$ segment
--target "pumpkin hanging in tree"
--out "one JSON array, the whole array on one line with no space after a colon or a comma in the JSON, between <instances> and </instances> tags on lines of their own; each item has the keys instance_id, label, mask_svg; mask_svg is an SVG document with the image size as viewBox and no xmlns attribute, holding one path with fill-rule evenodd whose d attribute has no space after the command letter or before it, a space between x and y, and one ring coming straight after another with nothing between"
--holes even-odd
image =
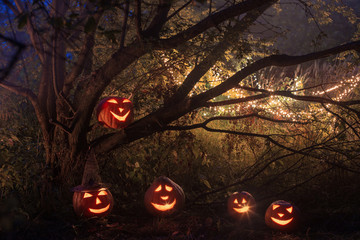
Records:
<instances>
[{"instance_id":1,"label":"pumpkin hanging in tree","mask_svg":"<svg viewBox=\"0 0 360 240\"><path fill-rule=\"evenodd\" d=\"M73 198L73 207L76 214L81 217L91 218L92 217L104 217L108 215L112 210L114 203L113 197L111 193L105 185L101 183L101 178L99 174L99 169L98 165L94 151L90 149L86 156L87 159L85 164L83 176L81 185L77 186L72 189L74 191Z\"/></svg>"},{"instance_id":2,"label":"pumpkin hanging in tree","mask_svg":"<svg viewBox=\"0 0 360 240\"><path fill-rule=\"evenodd\" d=\"M300 223L300 210L295 206L293 204L283 200L279 200L274 202L267 208L265 216L265 222L267 226L274 229L284 231L291 231L295 230L299 227Z\"/></svg>"},{"instance_id":3,"label":"pumpkin hanging in tree","mask_svg":"<svg viewBox=\"0 0 360 240\"><path fill-rule=\"evenodd\" d=\"M227 207L229 215L237 219L240 219L244 217L244 216L248 216L249 214L253 213L256 205L254 197L249 193L245 191L241 191L243 192L235 192L228 198Z\"/></svg>"},{"instance_id":4,"label":"pumpkin hanging in tree","mask_svg":"<svg viewBox=\"0 0 360 240\"><path fill-rule=\"evenodd\" d=\"M105 126L110 128L117 129L121 129L126 127L132 123L134 117L133 110L133 104L128 98L115 97L107 97L101 100L98 105L96 111L98 121Z\"/></svg>"},{"instance_id":5,"label":"pumpkin hanging in tree","mask_svg":"<svg viewBox=\"0 0 360 240\"><path fill-rule=\"evenodd\" d=\"M185 201L185 195L182 188L177 184L170 179L164 176L160 176L162 177L157 178L147 190L145 194L144 201L145 206L149 213L158 216L167 216L172 214L178 211L183 208Z\"/></svg>"},{"instance_id":6,"label":"pumpkin hanging in tree","mask_svg":"<svg viewBox=\"0 0 360 240\"><path fill-rule=\"evenodd\" d=\"M89 218L94 217L103 217L108 215L111 211L114 205L114 201L112 195L108 189L99 185L92 186L79 186L73 189L74 190L73 199L73 204L74 210L77 215L81 217L85 217Z\"/></svg>"}]
</instances>

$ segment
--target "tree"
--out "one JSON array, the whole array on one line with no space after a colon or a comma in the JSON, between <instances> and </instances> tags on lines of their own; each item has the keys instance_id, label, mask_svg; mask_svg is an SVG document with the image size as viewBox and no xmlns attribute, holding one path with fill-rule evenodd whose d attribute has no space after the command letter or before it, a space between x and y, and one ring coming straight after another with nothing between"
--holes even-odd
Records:
<instances>
[{"instance_id":1,"label":"tree","mask_svg":"<svg viewBox=\"0 0 360 240\"><path fill-rule=\"evenodd\" d=\"M232 89L239 88L241 83L260 70L273 66L284 67L324 58L352 50L360 50L360 41L355 41L298 56L279 54L270 45L266 45L264 41L275 36L264 34L263 42L252 40L250 32L252 28L259 29L259 25L271 30L276 29L266 17L265 11L280 5L277 0L213 1L206 3L202 1L171 1L167 0L149 1L80 1L64 0L42 1L12 1L2 0L17 19L19 28L24 27L29 37L32 48L40 64L41 76L34 80L35 87L24 87L12 80L10 75L0 83L1 87L25 97L31 102L40 125L47 167L60 168L59 177L65 182L80 169L74 166L83 166L86 153L90 147L98 154L110 151L120 146L162 131L189 129L201 127L210 131L217 131L207 127L207 123L214 120L229 120L249 117L264 118L274 122L278 120L256 113L239 116L211 118L200 124L189 126L176 126L170 125L180 118L199 109L214 106L225 106L277 96L283 96L297 100L333 104L358 113L352 106L359 104L360 100L340 101L325 97L297 95L290 91L273 91L242 86L245 90L256 93L246 97L219 101L211 100ZM155 54L158 56L175 54L174 60L190 63L192 68L188 75L183 75L179 83L172 85L163 101L152 111L147 113L125 129L109 132L90 141L88 137L93 129L91 121L96 105L106 88L114 82L132 87L134 97L146 83L139 81L134 83L117 77L122 74L133 74L135 64L140 61L144 61ZM195 91L196 87L213 66L220 62L226 62L226 57L236 58L243 61L242 67L218 85L199 92ZM304 9L307 13L327 11L323 5L319 10L309 1L294 0L292 3ZM111 46L111 52L106 59L95 59L96 49L101 43ZM291 151L296 151L278 142L270 136L253 133L241 133L250 136L264 138L274 144ZM256 56L246 60L250 53L262 50L262 57ZM352 16L350 10L346 9L347 14ZM194 15L188 16L191 9ZM316 16L310 15L316 21Z\"/></svg>"}]
</instances>

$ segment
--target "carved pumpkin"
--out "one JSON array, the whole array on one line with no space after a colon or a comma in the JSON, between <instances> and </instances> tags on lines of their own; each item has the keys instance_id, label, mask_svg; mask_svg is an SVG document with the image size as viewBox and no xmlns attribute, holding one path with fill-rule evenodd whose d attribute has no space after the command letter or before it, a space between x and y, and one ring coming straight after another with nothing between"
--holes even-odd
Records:
<instances>
[{"instance_id":1,"label":"carved pumpkin","mask_svg":"<svg viewBox=\"0 0 360 240\"><path fill-rule=\"evenodd\" d=\"M172 214L180 210L184 206L185 200L185 195L181 187L177 184L168 178L163 176L157 178L147 190L145 194L144 200L145 206L149 213L159 216L167 216Z\"/></svg>"},{"instance_id":2,"label":"carved pumpkin","mask_svg":"<svg viewBox=\"0 0 360 240\"><path fill-rule=\"evenodd\" d=\"M235 218L242 218L243 216L247 216L252 213L253 213L256 205L254 197L249 193L245 191L241 191L243 192L234 192L228 199L227 206L229 215Z\"/></svg>"},{"instance_id":3,"label":"carved pumpkin","mask_svg":"<svg viewBox=\"0 0 360 240\"><path fill-rule=\"evenodd\" d=\"M73 197L73 205L75 213L79 216L88 217L86 218L95 217L103 217L109 214L113 207L114 203L112 195L108 189L103 187L96 187L88 188L79 186L75 191Z\"/></svg>"},{"instance_id":4,"label":"carved pumpkin","mask_svg":"<svg viewBox=\"0 0 360 240\"><path fill-rule=\"evenodd\" d=\"M300 223L300 211L297 207L290 203L282 200L279 200L274 202L267 208L265 216L265 222L269 227L277 230L286 231L291 231L295 230L299 227Z\"/></svg>"},{"instance_id":5,"label":"carved pumpkin","mask_svg":"<svg viewBox=\"0 0 360 240\"><path fill-rule=\"evenodd\" d=\"M132 102L128 99L119 97L108 97L101 100L98 105L96 112L97 112L97 118L99 122L105 126L110 128L119 129L127 127L133 120L134 116L133 115L133 106Z\"/></svg>"}]
</instances>

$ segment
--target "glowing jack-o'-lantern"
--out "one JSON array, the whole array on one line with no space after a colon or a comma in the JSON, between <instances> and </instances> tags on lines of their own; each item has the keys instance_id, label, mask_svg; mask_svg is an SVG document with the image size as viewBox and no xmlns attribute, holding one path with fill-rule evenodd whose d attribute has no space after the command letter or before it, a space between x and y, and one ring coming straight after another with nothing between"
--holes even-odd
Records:
<instances>
[{"instance_id":1,"label":"glowing jack-o'-lantern","mask_svg":"<svg viewBox=\"0 0 360 240\"><path fill-rule=\"evenodd\" d=\"M274 202L267 208L265 216L265 223L270 227L277 230L286 231L291 231L295 230L299 227L300 223L300 211L297 207L290 203L282 200L279 200Z\"/></svg>"},{"instance_id":2,"label":"glowing jack-o'-lantern","mask_svg":"<svg viewBox=\"0 0 360 240\"><path fill-rule=\"evenodd\" d=\"M88 218L93 217L103 217L109 214L113 207L114 203L112 195L107 188L97 186L97 187L86 188L86 187L79 186L74 189L73 200L73 205L75 213L79 216L88 217Z\"/></svg>"},{"instance_id":3,"label":"glowing jack-o'-lantern","mask_svg":"<svg viewBox=\"0 0 360 240\"><path fill-rule=\"evenodd\" d=\"M149 213L160 216L165 216L170 215L180 210L184 205L185 199L185 195L181 187L177 184L168 178L163 176L157 178L147 190L145 194L144 201L145 206Z\"/></svg>"},{"instance_id":4,"label":"glowing jack-o'-lantern","mask_svg":"<svg viewBox=\"0 0 360 240\"><path fill-rule=\"evenodd\" d=\"M227 207L229 215L235 218L242 218L243 216L247 216L252 213L253 213L256 205L254 197L249 193L245 191L241 191L243 192L235 192L228 198Z\"/></svg>"},{"instance_id":5,"label":"glowing jack-o'-lantern","mask_svg":"<svg viewBox=\"0 0 360 240\"><path fill-rule=\"evenodd\" d=\"M99 122L107 127L117 129L125 128L127 126L132 122L134 117L133 114L133 106L132 102L128 99L119 97L108 97L101 100L98 105L96 110L97 114L97 118Z\"/></svg>"}]
</instances>

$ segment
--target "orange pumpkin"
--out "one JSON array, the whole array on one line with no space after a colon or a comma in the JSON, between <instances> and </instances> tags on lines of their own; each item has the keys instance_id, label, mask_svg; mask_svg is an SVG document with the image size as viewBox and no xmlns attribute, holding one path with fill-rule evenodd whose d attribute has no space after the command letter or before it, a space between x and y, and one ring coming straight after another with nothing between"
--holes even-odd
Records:
<instances>
[{"instance_id":1,"label":"orange pumpkin","mask_svg":"<svg viewBox=\"0 0 360 240\"><path fill-rule=\"evenodd\" d=\"M229 215L235 218L241 218L250 214L254 212L256 204L255 201L254 197L249 193L245 191L241 191L243 192L235 192L228 198L227 207Z\"/></svg>"},{"instance_id":2,"label":"orange pumpkin","mask_svg":"<svg viewBox=\"0 0 360 240\"><path fill-rule=\"evenodd\" d=\"M274 202L267 208L265 216L265 222L269 227L277 230L286 231L291 231L295 230L299 227L301 214L299 209L291 203L287 202L283 200L279 200Z\"/></svg>"},{"instance_id":3,"label":"orange pumpkin","mask_svg":"<svg viewBox=\"0 0 360 240\"><path fill-rule=\"evenodd\" d=\"M185 201L185 195L181 187L170 179L166 177L162 176L157 178L147 190L145 194L144 201L145 206L149 213L158 216L167 216L172 214L178 211L183 208Z\"/></svg>"},{"instance_id":4,"label":"orange pumpkin","mask_svg":"<svg viewBox=\"0 0 360 240\"><path fill-rule=\"evenodd\" d=\"M79 186L74 189L73 200L73 205L75 213L79 216L88 218L95 217L103 217L108 215L111 211L114 205L114 201L112 195L108 189L100 186L88 187Z\"/></svg>"},{"instance_id":5,"label":"orange pumpkin","mask_svg":"<svg viewBox=\"0 0 360 240\"><path fill-rule=\"evenodd\" d=\"M126 127L132 123L134 117L133 110L133 106L132 102L128 99L119 97L108 97L101 100L98 105L96 110L97 116L98 121L103 125L107 127L117 129L121 129Z\"/></svg>"}]
</instances>

